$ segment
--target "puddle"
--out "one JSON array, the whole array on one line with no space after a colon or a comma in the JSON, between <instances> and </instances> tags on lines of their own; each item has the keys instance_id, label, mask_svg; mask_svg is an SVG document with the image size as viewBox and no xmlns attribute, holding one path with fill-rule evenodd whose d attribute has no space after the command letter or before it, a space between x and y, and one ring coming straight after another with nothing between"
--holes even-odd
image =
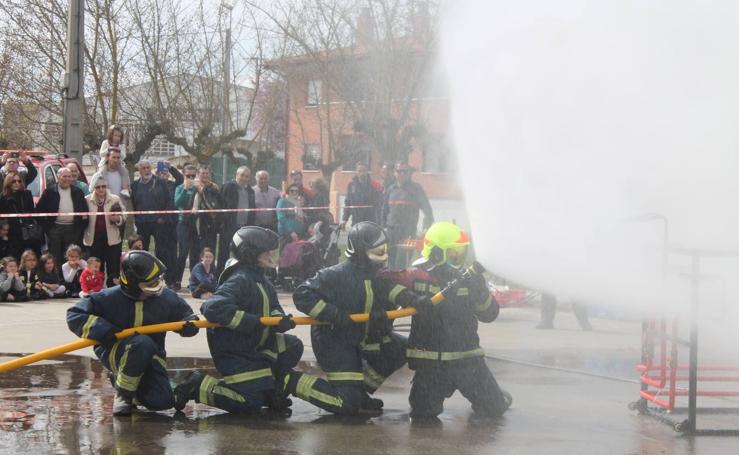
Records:
<instances>
[{"instance_id":1,"label":"puddle","mask_svg":"<svg viewBox=\"0 0 739 455\"><path fill-rule=\"evenodd\" d=\"M35 364L0 375L0 453L123 453L127 454L268 452L273 454L290 453L328 453L467 454L500 452L505 453L603 453L592 448L600 447L609 453L681 453L709 449L707 453L731 453L732 441L728 438L703 439L690 444L667 427L627 410L626 405L637 394L633 385L502 362L489 362L497 379L514 397L514 406L503 419L481 425L471 424L469 403L457 393L447 401L439 423L434 425L414 425L409 420L407 399L412 372L406 369L397 372L379 392L385 403L385 412L378 418L340 418L325 413L294 397L293 416L287 419L266 416L250 417L233 415L202 405L189 405L184 414L139 412L128 418L114 418L111 414L114 393L107 374L98 361L90 358L67 355L43 364ZM171 358L167 360L172 379L179 382L192 368L211 369L210 359ZM299 369L316 371L315 365L303 362Z\"/></svg>"}]
</instances>

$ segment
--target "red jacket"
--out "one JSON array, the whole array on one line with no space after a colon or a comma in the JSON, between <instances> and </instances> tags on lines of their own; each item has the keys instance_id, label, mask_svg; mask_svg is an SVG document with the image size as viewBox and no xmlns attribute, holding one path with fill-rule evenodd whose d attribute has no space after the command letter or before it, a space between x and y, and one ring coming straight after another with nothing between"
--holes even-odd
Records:
<instances>
[{"instance_id":1,"label":"red jacket","mask_svg":"<svg viewBox=\"0 0 739 455\"><path fill-rule=\"evenodd\" d=\"M88 270L90 269L86 269L81 272L80 279L81 290L86 293L97 292L101 291L103 288L105 280L104 273L102 272L97 272L93 273Z\"/></svg>"}]
</instances>

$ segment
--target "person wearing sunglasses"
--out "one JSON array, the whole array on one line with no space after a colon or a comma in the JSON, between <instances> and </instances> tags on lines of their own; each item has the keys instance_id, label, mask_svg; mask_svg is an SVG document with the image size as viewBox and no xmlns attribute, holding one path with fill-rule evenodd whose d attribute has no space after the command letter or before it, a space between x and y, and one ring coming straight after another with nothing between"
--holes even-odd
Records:
<instances>
[{"instance_id":1,"label":"person wearing sunglasses","mask_svg":"<svg viewBox=\"0 0 739 455\"><path fill-rule=\"evenodd\" d=\"M181 289L181 282L188 257L191 271L199 261L199 255L201 250L198 235L195 229L195 215L188 214L184 213L192 210L195 197L198 190L198 183L197 178L198 168L191 164L186 164L183 170L184 178L183 183L177 186L174 193L174 200L175 208L183 212L178 215L178 221L176 230L177 236L178 249L176 269L174 272L174 290Z\"/></svg>"},{"instance_id":2,"label":"person wearing sunglasses","mask_svg":"<svg viewBox=\"0 0 739 455\"><path fill-rule=\"evenodd\" d=\"M102 265L101 269L105 269L107 286L110 287L118 283L120 268L120 259L122 247L121 227L125 221L125 214L117 214L100 215L94 214L89 216L87 228L84 234L83 243L88 249L90 255L101 259ZM100 174L95 174L91 180L92 193L86 197L88 212L118 212L122 211L121 201L119 197L111 193L104 177Z\"/></svg>"},{"instance_id":3,"label":"person wearing sunglasses","mask_svg":"<svg viewBox=\"0 0 739 455\"><path fill-rule=\"evenodd\" d=\"M396 182L385 191L380 217L381 223L388 233L390 254L389 267L393 270L402 270L408 266L410 251L407 245L407 240L417 238L417 232L419 217L419 211L423 212L424 217L423 222L424 231L434 223L433 210L422 186L411 179L413 169L406 163L399 162L395 166Z\"/></svg>"},{"instance_id":4,"label":"person wearing sunglasses","mask_svg":"<svg viewBox=\"0 0 739 455\"><path fill-rule=\"evenodd\" d=\"M30 213L35 211L33 197L30 191L25 188L23 177L16 172L11 172L4 178L3 183L2 197L0 197L0 214ZM39 257L42 243L37 239L24 238L24 227L35 222L36 218L8 218L9 228L8 236L9 242L9 252L13 257L18 258L27 249L32 249Z\"/></svg>"}]
</instances>

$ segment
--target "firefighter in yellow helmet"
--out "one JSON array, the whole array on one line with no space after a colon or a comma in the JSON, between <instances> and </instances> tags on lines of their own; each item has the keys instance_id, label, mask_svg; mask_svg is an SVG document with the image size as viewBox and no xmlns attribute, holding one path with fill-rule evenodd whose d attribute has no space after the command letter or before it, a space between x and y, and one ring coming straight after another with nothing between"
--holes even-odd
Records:
<instances>
[{"instance_id":1,"label":"firefighter in yellow helmet","mask_svg":"<svg viewBox=\"0 0 739 455\"><path fill-rule=\"evenodd\" d=\"M422 257L410 268L400 272L386 272L395 282L412 290L422 296L429 297L445 289L445 301L435 306L427 299L427 305L416 305L418 313L413 317L407 353L409 367L415 371L410 395L411 417L416 420L434 419L443 412L443 401L458 390L470 401L476 417L494 418L503 414L513 401L510 394L501 390L485 362L484 351L480 346L477 331L478 321L487 323L496 319L500 308L490 293L485 279L481 274L473 273L468 275L466 279L459 279L462 274L470 240L467 234L457 226L448 222L437 222L430 227L425 236Z\"/></svg>"}]
</instances>

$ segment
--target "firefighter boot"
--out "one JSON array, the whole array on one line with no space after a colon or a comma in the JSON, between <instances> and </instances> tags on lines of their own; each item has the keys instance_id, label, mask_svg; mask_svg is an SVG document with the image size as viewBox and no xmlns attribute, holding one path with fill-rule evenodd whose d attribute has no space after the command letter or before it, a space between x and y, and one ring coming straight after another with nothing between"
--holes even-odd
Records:
<instances>
[{"instance_id":1,"label":"firefighter boot","mask_svg":"<svg viewBox=\"0 0 739 455\"><path fill-rule=\"evenodd\" d=\"M267 398L267 406L271 409L282 412L283 411L291 412L289 408L292 406L292 400L288 398L291 394L296 396L297 390L297 385L299 380L303 375L303 374L290 369L276 374L275 381L275 388L273 393L268 393Z\"/></svg>"},{"instance_id":2,"label":"firefighter boot","mask_svg":"<svg viewBox=\"0 0 739 455\"><path fill-rule=\"evenodd\" d=\"M194 399L198 388L204 377L204 375L198 371L192 371L181 384L177 385L174 390L175 404L174 406L176 411L181 411L186 405L189 400Z\"/></svg>"},{"instance_id":3,"label":"firefighter boot","mask_svg":"<svg viewBox=\"0 0 739 455\"><path fill-rule=\"evenodd\" d=\"M371 397L368 393L364 392L360 409L360 412L367 413L377 414L382 413L384 402L380 399Z\"/></svg>"},{"instance_id":4,"label":"firefighter boot","mask_svg":"<svg viewBox=\"0 0 739 455\"><path fill-rule=\"evenodd\" d=\"M113 405L113 416L131 416L133 408L132 397L125 396L118 392L115 397Z\"/></svg>"},{"instance_id":5,"label":"firefighter boot","mask_svg":"<svg viewBox=\"0 0 739 455\"><path fill-rule=\"evenodd\" d=\"M292 405L292 400L287 397L292 393L288 390L288 384L291 378L288 376L296 376L292 371L288 371L281 374L276 375L275 382L275 389L266 392L265 401L266 406L271 410L287 417L289 417L292 412L290 408Z\"/></svg>"}]
</instances>

